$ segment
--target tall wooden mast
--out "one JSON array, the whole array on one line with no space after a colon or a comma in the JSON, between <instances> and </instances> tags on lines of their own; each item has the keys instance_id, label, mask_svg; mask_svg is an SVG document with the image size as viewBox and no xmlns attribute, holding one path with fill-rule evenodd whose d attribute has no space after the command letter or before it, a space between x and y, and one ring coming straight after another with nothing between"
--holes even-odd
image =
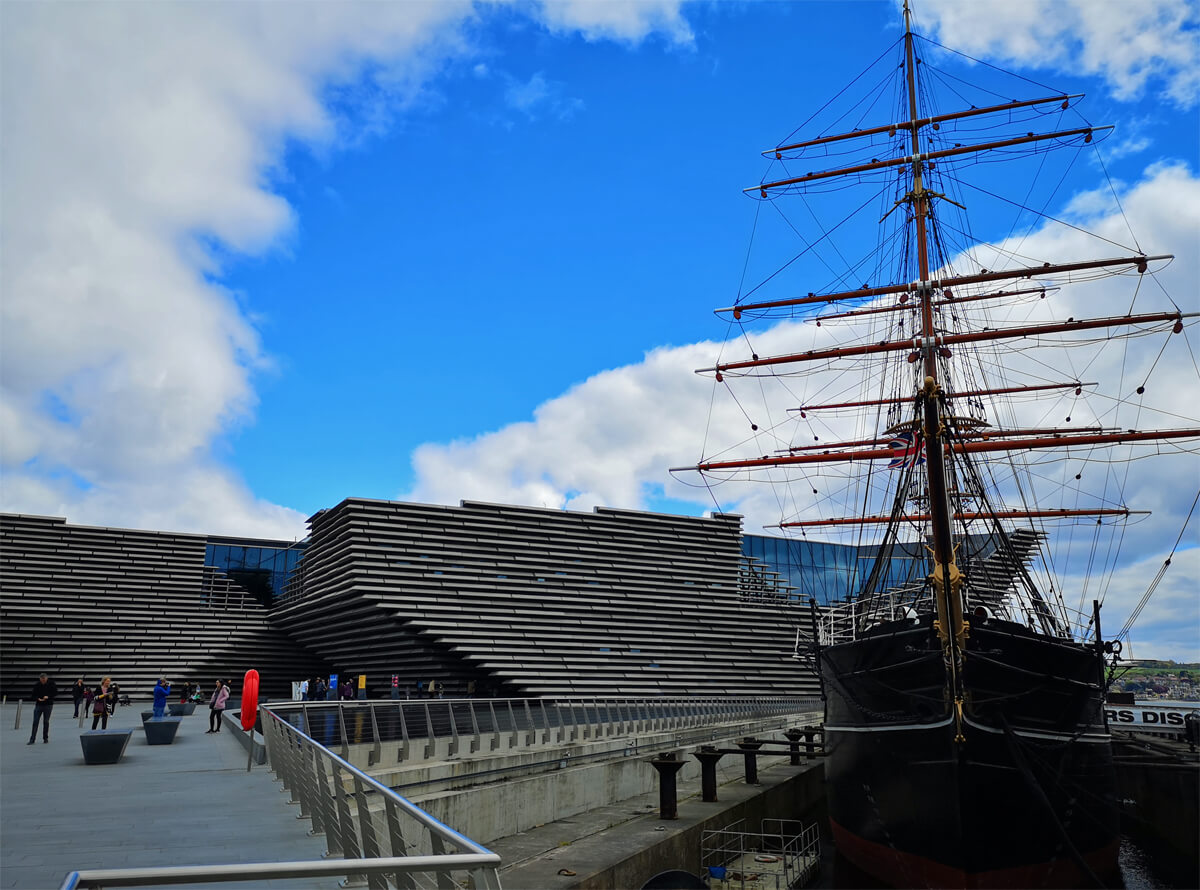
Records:
<instances>
[{"instance_id":1,"label":"tall wooden mast","mask_svg":"<svg viewBox=\"0 0 1200 890\"><path fill-rule=\"evenodd\" d=\"M919 281L917 292L921 318L921 356L925 379L918 396L923 417L923 437L926 443L926 473L934 566L930 578L934 588L938 619L938 631L951 675L951 689L961 709L957 676L966 634L960 590L964 579L956 564L943 444L946 433L940 410L941 386L938 379L936 333L933 310L934 290L931 281L926 218L929 214L929 193L924 189L916 83L916 70L910 8L906 0L904 7L905 27L905 55L911 137L912 171L912 189L907 198L912 203L915 227Z\"/></svg>"},{"instance_id":2,"label":"tall wooden mast","mask_svg":"<svg viewBox=\"0 0 1200 890\"><path fill-rule=\"evenodd\" d=\"M803 352L727 360L697 371L723 383L727 376L771 378L801 375L815 365L839 374L862 358L894 356L889 373L900 375L900 385L850 398L825 390L834 400L792 408L804 419L807 411L911 405L901 422L889 411L887 428L867 438L789 447L755 457L704 460L690 467L673 468L732 478L751 478L755 470L804 468L821 464L860 465L895 460L900 441L917 456L893 489L896 501L886 516L864 498L857 516L781 522L783 528L887 524L920 530L932 557L929 579L946 670L946 710L961 721L963 702L963 661L969 627L964 610L965 579L957 563L956 540L969 549L976 547L970 523L987 523L990 533L1006 538L1002 523L1012 520L1126 517L1135 512L1119 504L1077 505L1052 509L1023 502L1020 509L1003 509L975 485L974 455L1043 449L1065 452L1073 448L1200 439L1200 429L1140 430L1111 427L995 428L973 414L964 401L979 396L1074 390L1076 396L1095 384L1067 377L1022 385L990 386L975 380L969 367L951 377L946 363L960 348L982 343L1017 341L1020 349L1054 345L1064 333L1069 343L1085 331L1103 332L1104 339L1181 331L1200 314L1171 310L1097 318L1057 318L1000 326L955 314L959 306L1047 293L1069 283L1081 283L1117 275L1140 276L1173 257L1134 253L1084 261L1035 263L996 270L974 267L969 257L943 269L934 200L945 198L925 186L945 159L957 166L978 163L1027 146L1029 152L1050 151L1056 144L1083 146L1111 127L1085 126L1048 132L1013 132L1012 124L1068 108L1077 96L1061 93L1038 98L919 116L916 49L909 2L904 0L903 64L907 119L779 146L763 153L796 166L780 178L743 189L761 199L823 192L839 181L883 182L889 198L893 187L909 188L879 223L899 207L904 209L906 256L901 270L907 281L870 281L850 290L770 294L717 310L735 321L793 318L814 321L902 316L880 339L878 326L839 345L820 344ZM975 125L952 132L966 143L939 143L930 131L966 118L985 123L989 115L1009 116L1009 129L988 137L990 127ZM913 480L925 483L920 505L909 512L902 506ZM1029 597L1040 602L1042 597L1027 574L1024 579ZM801 172L813 158L825 160L814 169ZM888 530L883 540L886 551L896 532ZM836 311L814 316L821 306L834 306ZM914 432L918 441L894 436ZM969 491L954 490L964 480Z\"/></svg>"}]
</instances>

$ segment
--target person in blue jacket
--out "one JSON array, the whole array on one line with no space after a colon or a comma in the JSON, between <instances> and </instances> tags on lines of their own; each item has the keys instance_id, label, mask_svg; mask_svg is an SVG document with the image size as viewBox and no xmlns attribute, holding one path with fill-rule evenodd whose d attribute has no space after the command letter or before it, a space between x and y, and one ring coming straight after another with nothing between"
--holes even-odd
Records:
<instances>
[{"instance_id":1,"label":"person in blue jacket","mask_svg":"<svg viewBox=\"0 0 1200 890\"><path fill-rule=\"evenodd\" d=\"M166 707L168 697L170 693L170 683L164 678L160 678L154 689L153 714L154 719L159 719L163 718Z\"/></svg>"}]
</instances>

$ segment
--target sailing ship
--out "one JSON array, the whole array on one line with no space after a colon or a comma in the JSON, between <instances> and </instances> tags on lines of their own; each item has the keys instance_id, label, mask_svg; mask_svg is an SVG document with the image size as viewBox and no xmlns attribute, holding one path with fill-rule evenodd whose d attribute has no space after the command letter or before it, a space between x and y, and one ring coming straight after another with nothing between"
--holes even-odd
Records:
<instances>
[{"instance_id":1,"label":"sailing ship","mask_svg":"<svg viewBox=\"0 0 1200 890\"><path fill-rule=\"evenodd\" d=\"M1118 559L1103 541L1138 517L1115 484L1113 470L1142 451L1193 453L1200 426L1145 428L1146 421L1178 419L1142 404L1149 378L1101 393L1122 368L1144 375L1128 348L1140 338L1165 351L1195 319L1148 281L1173 258L1104 240L1100 259L1066 259L1058 254L1079 237L1046 237L1055 218L1028 198L1052 155L1088 153L1111 130L1078 117L1081 95L1029 87L1025 97L972 102L962 81L936 64L949 51L918 37L906 1L903 33L880 64L898 83L862 78L872 89L831 128L769 148L770 173L746 192L770 212L797 201L803 212L786 223L802 241L789 260L723 310L734 333L720 362L700 371L731 391L750 431L734 444L694 464L707 483L769 481L786 487L779 526L801 536L838 533L860 553L843 599L822 593L808 648L823 685L829 815L837 851L860 869L889 884L906 887L1105 886L1117 874L1118 822L1110 741L1103 709L1107 659L1120 649L1100 628L1103 587L1080 580L1086 568L1067 546L1081 547L1091 568L1112 570ZM1013 162L1021 171L1000 181L1016 190L1008 236L989 244L974 235L967 211L994 194L988 161ZM786 275L822 254L833 286L807 290ZM1076 311L1120 293L1126 305L1120 314L1085 318ZM758 353L787 336L803 343L774 356ZM850 252L848 232L868 239L869 249ZM1135 427L1118 406L1144 408ZM782 387L783 396L763 396L768 385Z\"/></svg>"}]
</instances>

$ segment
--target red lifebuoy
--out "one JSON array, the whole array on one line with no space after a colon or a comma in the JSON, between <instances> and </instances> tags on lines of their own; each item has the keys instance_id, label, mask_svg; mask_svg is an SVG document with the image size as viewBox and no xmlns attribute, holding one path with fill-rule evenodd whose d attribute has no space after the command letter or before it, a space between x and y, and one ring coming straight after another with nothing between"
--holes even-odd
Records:
<instances>
[{"instance_id":1,"label":"red lifebuoy","mask_svg":"<svg viewBox=\"0 0 1200 890\"><path fill-rule=\"evenodd\" d=\"M241 705L241 723L244 731L251 731L256 724L258 705L259 675L256 670L252 669L246 672L243 683Z\"/></svg>"}]
</instances>

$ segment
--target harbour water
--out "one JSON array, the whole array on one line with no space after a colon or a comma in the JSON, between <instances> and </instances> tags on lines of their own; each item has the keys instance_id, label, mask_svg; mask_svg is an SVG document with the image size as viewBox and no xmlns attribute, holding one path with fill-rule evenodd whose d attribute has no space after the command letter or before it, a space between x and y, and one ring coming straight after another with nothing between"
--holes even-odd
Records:
<instances>
[{"instance_id":1,"label":"harbour water","mask_svg":"<svg viewBox=\"0 0 1200 890\"><path fill-rule=\"evenodd\" d=\"M1183 890L1184 884L1174 882L1170 876L1163 874L1161 869L1157 869L1154 857L1133 838L1127 835L1122 835L1119 853L1119 864L1122 880L1122 887L1126 890Z\"/></svg>"},{"instance_id":2,"label":"harbour water","mask_svg":"<svg viewBox=\"0 0 1200 890\"><path fill-rule=\"evenodd\" d=\"M1123 834L1119 851L1120 887L1124 890L1186 890L1188 884L1176 882L1157 868L1153 856L1132 837ZM839 890L885 890L891 886L880 882L873 877L858 870L850 863L834 853L826 866L827 882L818 880L816 888L826 887Z\"/></svg>"},{"instance_id":3,"label":"harbour water","mask_svg":"<svg viewBox=\"0 0 1200 890\"><path fill-rule=\"evenodd\" d=\"M1169 868L1134 836L1122 834L1119 856L1119 863L1124 887L1128 890L1169 890L1173 888L1188 888L1193 885L1194 877L1173 874ZM1200 701L1187 701L1157 698L1135 698L1135 707L1143 709L1152 709L1160 713L1200 710Z\"/></svg>"}]
</instances>

